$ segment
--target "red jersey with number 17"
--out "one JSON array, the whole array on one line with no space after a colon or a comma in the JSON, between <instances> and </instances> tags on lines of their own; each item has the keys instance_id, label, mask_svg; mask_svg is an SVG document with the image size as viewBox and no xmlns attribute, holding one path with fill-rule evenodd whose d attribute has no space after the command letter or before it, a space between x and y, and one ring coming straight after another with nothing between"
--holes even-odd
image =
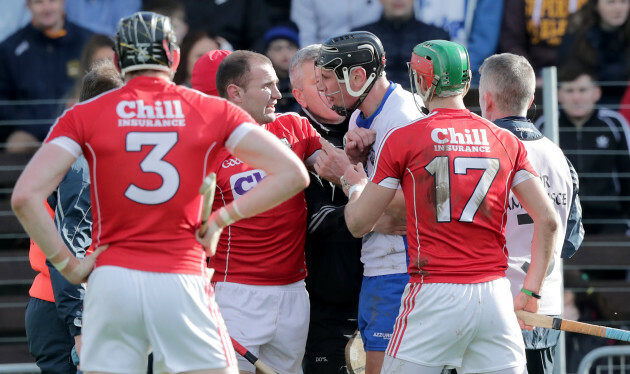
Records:
<instances>
[{"instance_id":1,"label":"red jersey with number 17","mask_svg":"<svg viewBox=\"0 0 630 374\"><path fill-rule=\"evenodd\" d=\"M397 188L398 184L402 184L406 205L410 281L426 283L477 283L490 281L505 276L508 256L505 239L506 213L510 188L536 175L527 158L527 153L522 143L510 132L464 109L438 109L413 124L390 130L377 150L376 172L371 181L387 188Z\"/></svg>"},{"instance_id":2,"label":"red jersey with number 17","mask_svg":"<svg viewBox=\"0 0 630 374\"><path fill-rule=\"evenodd\" d=\"M303 190L301 192L276 207L252 217L238 221L223 230L215 255L210 260L210 266L215 269L213 280L257 285L285 285L304 279L307 275L304 250L306 230L306 204ZM214 161L213 168L217 174L217 186L213 208L215 210L235 200L238 207L238 198L246 193L265 177L265 173L258 169L253 169L228 153L224 152ZM274 134L301 159L306 162L320 148L319 135L306 119L294 113L280 114L275 121L264 125L265 129Z\"/></svg>"},{"instance_id":3,"label":"red jersey with number 17","mask_svg":"<svg viewBox=\"0 0 630 374\"><path fill-rule=\"evenodd\" d=\"M131 80L122 87L75 106L64 113L53 126L46 141L59 145L76 155L84 153L90 167L93 225L93 242L97 245L110 244L109 248L98 257L97 266L111 265L152 272L202 274L205 267L205 253L195 237L195 231L199 227L202 201L199 188L217 154L223 151L226 141L231 147L230 136L238 126L256 123L246 112L229 102L178 86L159 78L140 76Z\"/></svg>"}]
</instances>

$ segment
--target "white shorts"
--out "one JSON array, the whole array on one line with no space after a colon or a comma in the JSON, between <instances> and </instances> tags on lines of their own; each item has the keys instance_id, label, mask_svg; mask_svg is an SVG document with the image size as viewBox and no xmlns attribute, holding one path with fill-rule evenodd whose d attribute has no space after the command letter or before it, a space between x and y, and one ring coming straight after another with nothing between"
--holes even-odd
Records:
<instances>
[{"instance_id":1,"label":"white shorts","mask_svg":"<svg viewBox=\"0 0 630 374\"><path fill-rule=\"evenodd\" d=\"M170 372L174 373L198 370L223 368L236 365L236 357L226 328L213 297L213 290L206 277L183 274L155 273L110 266L103 266L94 270L89 278L84 304L84 312L82 333L81 366L83 371L134 374L146 374L148 354L153 351L153 371L157 373Z\"/></svg>"},{"instance_id":2,"label":"white shorts","mask_svg":"<svg viewBox=\"0 0 630 374\"><path fill-rule=\"evenodd\" d=\"M393 335L387 350L387 355L424 366L446 366L458 368L463 373L481 373L501 370L525 365L525 357L523 337L514 312L509 282L505 277L489 282L474 284L455 284L439 283L431 284L409 283L405 289Z\"/></svg>"},{"instance_id":3,"label":"white shorts","mask_svg":"<svg viewBox=\"0 0 630 374\"><path fill-rule=\"evenodd\" d=\"M226 282L217 282L215 286L216 292L216 300L220 307L230 335L238 342L280 374L295 374L300 373L302 360L304 355L309 323L310 304L304 281L300 281L292 284L280 286L248 285ZM239 370L244 371L255 372L255 366L237 354Z\"/></svg>"}]
</instances>

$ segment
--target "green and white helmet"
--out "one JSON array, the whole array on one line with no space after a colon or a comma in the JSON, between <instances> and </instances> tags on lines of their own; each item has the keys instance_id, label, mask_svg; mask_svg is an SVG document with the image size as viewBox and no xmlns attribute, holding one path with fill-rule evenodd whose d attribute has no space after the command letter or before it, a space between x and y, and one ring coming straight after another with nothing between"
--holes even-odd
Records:
<instances>
[{"instance_id":1,"label":"green and white helmet","mask_svg":"<svg viewBox=\"0 0 630 374\"><path fill-rule=\"evenodd\" d=\"M442 96L446 93L451 92L460 92L466 89L471 80L471 74L469 56L465 47L457 43L444 40L433 40L421 43L414 47L409 67L409 74L412 85L425 102L430 99L433 95Z\"/></svg>"}]
</instances>

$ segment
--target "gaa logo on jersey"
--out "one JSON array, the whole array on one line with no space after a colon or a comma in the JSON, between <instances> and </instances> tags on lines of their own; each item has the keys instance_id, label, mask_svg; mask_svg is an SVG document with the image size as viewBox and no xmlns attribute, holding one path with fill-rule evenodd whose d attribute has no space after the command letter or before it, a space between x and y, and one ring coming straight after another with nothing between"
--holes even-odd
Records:
<instances>
[{"instance_id":1,"label":"gaa logo on jersey","mask_svg":"<svg viewBox=\"0 0 630 374\"><path fill-rule=\"evenodd\" d=\"M235 200L241 197L247 192L253 188L265 177L266 177L266 173L262 170L256 169L233 175L230 178L230 183L232 190L233 196Z\"/></svg>"}]
</instances>

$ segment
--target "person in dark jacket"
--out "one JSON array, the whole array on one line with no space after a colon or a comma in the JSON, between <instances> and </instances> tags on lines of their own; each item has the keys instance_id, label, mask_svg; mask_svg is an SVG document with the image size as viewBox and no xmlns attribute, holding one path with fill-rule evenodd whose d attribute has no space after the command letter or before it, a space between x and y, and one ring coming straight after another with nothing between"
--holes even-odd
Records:
<instances>
[{"instance_id":1,"label":"person in dark jacket","mask_svg":"<svg viewBox=\"0 0 630 374\"><path fill-rule=\"evenodd\" d=\"M587 4L579 11L570 16L567 31L562 40L558 53L558 66L579 63L591 71L596 72L596 81L611 83L601 87L602 93L599 104L607 105L610 109L617 109L626 88L626 83L630 77L630 1L589 0Z\"/></svg>"},{"instance_id":2,"label":"person in dark jacket","mask_svg":"<svg viewBox=\"0 0 630 374\"><path fill-rule=\"evenodd\" d=\"M577 65L567 65L558 72L559 87L558 92L558 100L561 106L559 118L560 145L580 176L580 186L585 230L587 235L600 233L617 234L630 234L629 220L630 202L625 200L630 194L630 179L626 176L630 171L630 129L624 117L617 112L595 106L601 95L601 90L595 83L593 73L583 70ZM536 127L544 127L544 117L536 121Z\"/></svg>"},{"instance_id":3,"label":"person in dark jacket","mask_svg":"<svg viewBox=\"0 0 630 374\"><path fill-rule=\"evenodd\" d=\"M340 187L318 176L314 173L310 173L311 185L305 190L308 223L305 249L308 274L306 284L311 303L311 316L303 366L304 374L327 374L346 373L344 350L349 338L358 327L357 320L359 294L361 287L363 268L360 260L361 250L361 240L353 237L347 229L344 219L344 209L347 199ZM300 114L306 117L322 137L339 149L343 149L343 139L348 129L348 118L340 116L325 105L318 94L315 81L314 62L319 52L319 45L311 45L298 51L292 60L289 71L294 95L301 107Z\"/></svg>"},{"instance_id":4,"label":"person in dark jacket","mask_svg":"<svg viewBox=\"0 0 630 374\"><path fill-rule=\"evenodd\" d=\"M0 140L7 138L7 151L32 151L44 138L58 113L60 99L71 90L75 80L79 75L79 60L83 47L91 37L92 32L66 20L63 12L64 0L49 0L45 1L25 0L32 14L31 22L7 38L0 46L0 101L44 100L44 102L5 104L0 106L0 121L5 121L10 127L0 126Z\"/></svg>"},{"instance_id":5,"label":"person in dark jacket","mask_svg":"<svg viewBox=\"0 0 630 374\"><path fill-rule=\"evenodd\" d=\"M419 43L429 40L443 39L450 40L448 32L442 28L424 23L414 18L413 0L381 0L383 11L381 18L376 22L359 27L351 31L368 31L376 35L381 41L386 52L387 66L387 77L392 81L401 85L408 90L411 88L408 73L407 63L409 59L409 51Z\"/></svg>"},{"instance_id":6,"label":"person in dark jacket","mask_svg":"<svg viewBox=\"0 0 630 374\"><path fill-rule=\"evenodd\" d=\"M201 30L224 38L230 43L234 50L252 50L264 53L262 37L270 25L265 2L258 0L241 0L219 1L195 0L180 0L186 8L187 21L190 31ZM220 49L227 49L222 45Z\"/></svg>"}]
</instances>

